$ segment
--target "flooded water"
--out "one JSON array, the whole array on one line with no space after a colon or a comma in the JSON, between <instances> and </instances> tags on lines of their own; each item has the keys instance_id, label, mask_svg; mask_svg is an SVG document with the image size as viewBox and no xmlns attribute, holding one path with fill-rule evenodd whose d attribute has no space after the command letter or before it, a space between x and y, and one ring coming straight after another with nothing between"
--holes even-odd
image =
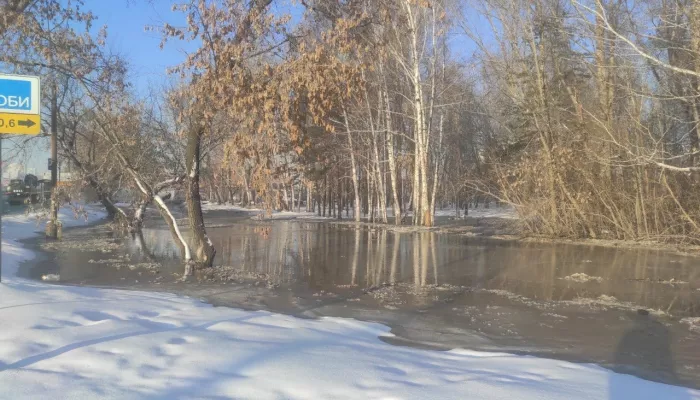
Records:
<instances>
[{"instance_id":1,"label":"flooded water","mask_svg":"<svg viewBox=\"0 0 700 400\"><path fill-rule=\"evenodd\" d=\"M700 387L700 258L644 249L631 250L567 244L536 244L427 232L395 232L351 225L297 221L252 221L243 215L209 214L209 234L217 250L216 268L200 277L197 283L178 283L182 268L178 250L165 227L145 229L141 237L121 239L102 226L67 231L64 243L44 247L43 258L24 266L26 276L37 279L47 274L58 274L62 283L173 291L202 298L215 304L276 311L304 317L337 316L382 322L392 327L393 343L436 348L463 347L480 350L499 350L597 363L657 381Z\"/></svg>"}]
</instances>

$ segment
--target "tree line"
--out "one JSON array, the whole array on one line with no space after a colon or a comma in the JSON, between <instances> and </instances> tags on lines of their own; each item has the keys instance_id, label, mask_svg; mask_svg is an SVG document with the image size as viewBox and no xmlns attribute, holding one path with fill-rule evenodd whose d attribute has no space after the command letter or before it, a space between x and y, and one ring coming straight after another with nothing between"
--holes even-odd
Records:
<instances>
[{"instance_id":1,"label":"tree line","mask_svg":"<svg viewBox=\"0 0 700 400\"><path fill-rule=\"evenodd\" d=\"M107 48L108 30L94 28L99 21L80 0L0 0L0 64L4 71L42 75L47 121L57 128L60 154L80 176L82 185L93 188L112 218L133 231L140 231L147 206L158 208L180 246L188 273L213 264L216 252L206 234L201 201L261 204L269 210L304 209L326 215L385 223L433 226L436 208L444 204L467 211L469 203L494 200L516 208L524 231L555 237L698 241L700 204L697 193L700 165L700 3L690 0L633 3L608 0L348 0L341 2L303 0L294 6L301 16L297 18L281 11L275 0L191 0L174 2L173 9L186 23L147 27L162 36L164 46L186 41L196 48L171 70L167 89L153 89L149 96L139 95L131 83L131 66ZM175 187L185 193L189 226L180 226L163 194ZM133 207L116 207L115 195L131 192Z\"/></svg>"}]
</instances>

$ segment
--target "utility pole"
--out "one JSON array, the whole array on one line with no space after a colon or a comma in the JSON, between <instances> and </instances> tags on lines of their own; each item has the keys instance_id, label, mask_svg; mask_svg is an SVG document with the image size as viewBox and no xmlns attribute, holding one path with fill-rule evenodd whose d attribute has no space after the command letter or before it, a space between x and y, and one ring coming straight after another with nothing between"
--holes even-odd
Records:
<instances>
[{"instance_id":1,"label":"utility pole","mask_svg":"<svg viewBox=\"0 0 700 400\"><path fill-rule=\"evenodd\" d=\"M57 168L58 164L57 145L57 109L58 105L57 94L57 85L54 81L51 101L51 163L50 167L51 173L51 187L50 220L47 225L46 230L46 234L47 238L58 239L58 207Z\"/></svg>"}]
</instances>

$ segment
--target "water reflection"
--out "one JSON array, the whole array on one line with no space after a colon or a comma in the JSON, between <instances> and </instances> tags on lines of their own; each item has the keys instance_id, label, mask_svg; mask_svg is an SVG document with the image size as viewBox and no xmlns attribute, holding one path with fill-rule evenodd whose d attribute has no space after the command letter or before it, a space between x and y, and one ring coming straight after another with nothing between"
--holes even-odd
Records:
<instances>
[{"instance_id":1,"label":"water reflection","mask_svg":"<svg viewBox=\"0 0 700 400\"><path fill-rule=\"evenodd\" d=\"M313 289L331 290L337 286L353 286L369 288L387 284L411 284L416 288L439 285L469 286L475 288L504 290L538 300L567 300L579 298L597 299L603 294L608 299L634 303L640 306L687 315L699 315L700 264L696 258L679 256L653 250L627 250L589 246L532 244L462 237L428 232L405 233L340 225L281 221L268 225L240 224L230 227L210 229L210 236L218 250L216 264L232 266L246 272L266 275L277 284L302 283ZM130 243L129 252L143 254L148 247L148 255L162 259L178 260L179 252L165 230L145 230L142 237ZM179 268L179 263L174 262L174 268Z\"/></svg>"}]
</instances>

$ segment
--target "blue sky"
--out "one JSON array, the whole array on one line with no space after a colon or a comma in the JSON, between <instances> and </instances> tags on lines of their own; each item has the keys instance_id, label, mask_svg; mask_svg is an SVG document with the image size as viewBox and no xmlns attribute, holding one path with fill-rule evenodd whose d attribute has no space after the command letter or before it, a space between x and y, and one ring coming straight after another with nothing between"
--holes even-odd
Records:
<instances>
[{"instance_id":1,"label":"blue sky","mask_svg":"<svg viewBox=\"0 0 700 400\"><path fill-rule=\"evenodd\" d=\"M160 50L161 35L156 31L146 32L145 26L162 26L165 22L178 26L184 26L184 19L182 13L171 11L172 0L113 0L109 1L99 0L87 0L85 5L98 16L96 27L107 26L108 35L107 45L110 50L122 56L129 62L134 86L138 92L143 94L151 86L157 87L167 79L166 68L177 65L184 59L186 50L194 48L192 44L175 40L167 43L164 49Z\"/></svg>"},{"instance_id":2,"label":"blue sky","mask_svg":"<svg viewBox=\"0 0 700 400\"><path fill-rule=\"evenodd\" d=\"M96 31L103 25L107 25L108 35L107 43L109 49L123 56L130 64L132 81L135 88L140 94L147 94L149 87L159 88L168 78L166 71L168 67L175 66L184 60L186 52L196 49L196 44L177 40L169 40L163 50L160 49L161 37L157 31L146 32L144 28L148 26L162 26L165 22L175 26L185 26L184 14L180 12L173 12L171 8L174 0L86 0L86 7L94 12L99 18L96 25ZM291 13L298 17L300 5L294 5L294 0L283 0L275 3L278 13Z\"/></svg>"}]
</instances>

